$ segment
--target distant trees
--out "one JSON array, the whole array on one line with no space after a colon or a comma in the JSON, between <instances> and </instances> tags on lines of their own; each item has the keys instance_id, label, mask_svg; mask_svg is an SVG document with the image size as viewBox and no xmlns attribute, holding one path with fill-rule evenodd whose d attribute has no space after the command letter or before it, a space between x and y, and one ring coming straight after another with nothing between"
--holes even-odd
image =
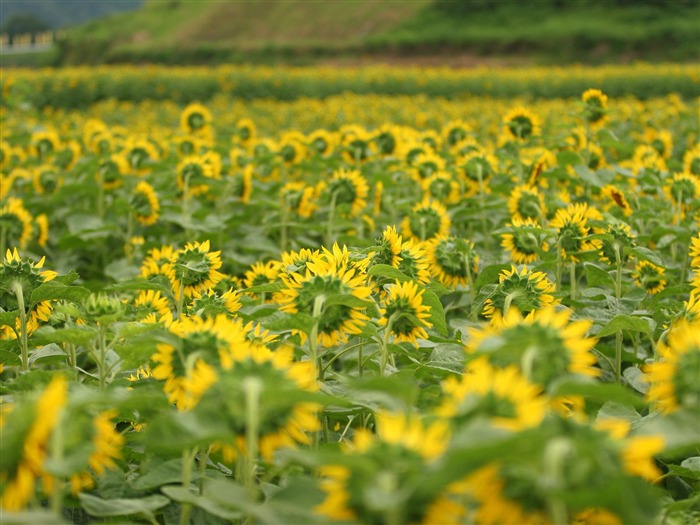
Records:
<instances>
[{"instance_id":1,"label":"distant trees","mask_svg":"<svg viewBox=\"0 0 700 525\"><path fill-rule=\"evenodd\" d=\"M18 13L7 19L0 29L0 33L9 35L9 43L13 43L16 36L21 35L30 34L33 36L39 33L42 33L51 29L49 25L41 19L32 14Z\"/></svg>"},{"instance_id":2,"label":"distant trees","mask_svg":"<svg viewBox=\"0 0 700 525\"><path fill-rule=\"evenodd\" d=\"M509 1L503 0L435 0L435 5L439 10L455 15L467 15L473 11L496 10L502 8L525 10L537 8L542 9L564 10L568 8L595 7L621 7L644 6L673 9L681 7L692 7L698 5L698 0L521 0L513 0Z\"/></svg>"}]
</instances>

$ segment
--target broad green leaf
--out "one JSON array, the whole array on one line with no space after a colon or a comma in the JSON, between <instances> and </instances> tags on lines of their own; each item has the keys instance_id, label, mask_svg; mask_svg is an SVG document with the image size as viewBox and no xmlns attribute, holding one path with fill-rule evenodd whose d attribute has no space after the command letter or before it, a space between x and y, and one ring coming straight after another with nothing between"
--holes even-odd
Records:
<instances>
[{"instance_id":1,"label":"broad green leaf","mask_svg":"<svg viewBox=\"0 0 700 525\"><path fill-rule=\"evenodd\" d=\"M56 300L64 300L76 303L80 303L90 295L90 291L86 288L75 286L69 286L54 281L50 281L41 285L34 290L31 295L30 301L31 307L43 301Z\"/></svg>"},{"instance_id":2,"label":"broad green leaf","mask_svg":"<svg viewBox=\"0 0 700 525\"><path fill-rule=\"evenodd\" d=\"M31 352L29 356L29 364L32 365L37 361L52 357L60 357L64 359L68 357L65 351L61 347L54 343L52 343L37 349Z\"/></svg>"},{"instance_id":3,"label":"broad green leaf","mask_svg":"<svg viewBox=\"0 0 700 525\"><path fill-rule=\"evenodd\" d=\"M54 343L61 343L61 342L78 345L86 345L96 337L96 331L88 327L62 328L55 329L49 326L44 326L32 334L32 340L36 345Z\"/></svg>"},{"instance_id":4,"label":"broad green leaf","mask_svg":"<svg viewBox=\"0 0 700 525\"><path fill-rule=\"evenodd\" d=\"M16 320L19 316L19 310L15 310L17 311L3 312L0 313L0 326L11 326L11 327L15 326Z\"/></svg>"},{"instance_id":5,"label":"broad green leaf","mask_svg":"<svg viewBox=\"0 0 700 525\"><path fill-rule=\"evenodd\" d=\"M241 290L241 293L245 292L248 293L272 293L280 291L286 287L284 283L280 282L276 282L272 283L264 284L254 286Z\"/></svg>"},{"instance_id":6,"label":"broad green leaf","mask_svg":"<svg viewBox=\"0 0 700 525\"><path fill-rule=\"evenodd\" d=\"M182 459L178 458L163 462L151 468L142 475L134 480L131 484L134 489L142 491L153 489L166 485L180 482L182 478Z\"/></svg>"},{"instance_id":7,"label":"broad green leaf","mask_svg":"<svg viewBox=\"0 0 700 525\"><path fill-rule=\"evenodd\" d=\"M2 516L2 524L5 525L66 525L73 522L69 522L61 518L57 517L55 513L48 511L34 510L26 511L18 513L3 511Z\"/></svg>"},{"instance_id":8,"label":"broad green leaf","mask_svg":"<svg viewBox=\"0 0 700 525\"><path fill-rule=\"evenodd\" d=\"M355 296L351 294L341 294L337 295L328 296L324 302L324 306L342 305L354 308L367 308L373 305L374 303L370 301L364 300Z\"/></svg>"},{"instance_id":9,"label":"broad green leaf","mask_svg":"<svg viewBox=\"0 0 700 525\"><path fill-rule=\"evenodd\" d=\"M637 391L643 394L647 393L650 387L650 383L647 379L647 377L637 366L632 366L627 368L623 371L623 375L627 382L631 386Z\"/></svg>"},{"instance_id":10,"label":"broad green leaf","mask_svg":"<svg viewBox=\"0 0 700 525\"><path fill-rule=\"evenodd\" d=\"M644 247L636 247L631 249L631 253L633 253L639 259L648 261L656 265L661 267L665 267L664 263L658 256L654 251Z\"/></svg>"},{"instance_id":11,"label":"broad green leaf","mask_svg":"<svg viewBox=\"0 0 700 525\"><path fill-rule=\"evenodd\" d=\"M434 329L443 335L447 335L448 333L444 309L437 295L432 290L424 289L422 297L422 303L430 307L430 316L427 320L432 323Z\"/></svg>"},{"instance_id":12,"label":"broad green leaf","mask_svg":"<svg viewBox=\"0 0 700 525\"><path fill-rule=\"evenodd\" d=\"M612 335L620 331L627 331L631 332L642 333L650 337L653 337L653 328L649 325L653 323L653 319L632 316L628 315L617 315L601 329L601 330L596 336L601 337Z\"/></svg>"},{"instance_id":13,"label":"broad green leaf","mask_svg":"<svg viewBox=\"0 0 700 525\"><path fill-rule=\"evenodd\" d=\"M641 418L640 414L635 409L635 408L629 405L612 401L607 401L599 410L596 417L597 420L606 419L619 419L627 421L632 424L640 420Z\"/></svg>"},{"instance_id":14,"label":"broad green leaf","mask_svg":"<svg viewBox=\"0 0 700 525\"><path fill-rule=\"evenodd\" d=\"M270 330L283 332L285 331L298 330L308 334L311 332L315 323L313 317L303 313L297 313L277 312L276 314L259 320L264 327Z\"/></svg>"},{"instance_id":15,"label":"broad green leaf","mask_svg":"<svg viewBox=\"0 0 700 525\"><path fill-rule=\"evenodd\" d=\"M379 276L388 278L393 280L397 280L401 282L411 281L412 279L399 270L395 268L390 265L382 264L376 264L369 268L367 274L370 276Z\"/></svg>"},{"instance_id":16,"label":"broad green leaf","mask_svg":"<svg viewBox=\"0 0 700 525\"><path fill-rule=\"evenodd\" d=\"M608 271L605 270L592 263L583 263L586 271L586 277L589 288L590 287L604 286L610 289L615 289L615 281L611 276Z\"/></svg>"},{"instance_id":17,"label":"broad green leaf","mask_svg":"<svg viewBox=\"0 0 700 525\"><path fill-rule=\"evenodd\" d=\"M685 459L681 462L681 466L688 469L700 474L700 456L696 456Z\"/></svg>"},{"instance_id":18,"label":"broad green leaf","mask_svg":"<svg viewBox=\"0 0 700 525\"><path fill-rule=\"evenodd\" d=\"M474 284L475 289L478 291L485 285L497 283L500 273L505 270L510 270L511 266L510 264L492 264L481 269Z\"/></svg>"},{"instance_id":19,"label":"broad green leaf","mask_svg":"<svg viewBox=\"0 0 700 525\"><path fill-rule=\"evenodd\" d=\"M170 499L161 495L152 495L141 498L132 498L104 499L85 493L79 493L78 496L82 506L88 514L97 517L106 517L125 516L142 513L151 516L152 512L162 508L170 503Z\"/></svg>"}]
</instances>

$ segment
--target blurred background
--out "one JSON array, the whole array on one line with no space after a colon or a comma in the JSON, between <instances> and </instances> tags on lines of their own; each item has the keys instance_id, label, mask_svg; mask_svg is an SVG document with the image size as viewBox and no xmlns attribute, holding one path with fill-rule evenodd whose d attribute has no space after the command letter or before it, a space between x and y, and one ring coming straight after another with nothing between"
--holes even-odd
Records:
<instances>
[{"instance_id":1,"label":"blurred background","mask_svg":"<svg viewBox=\"0 0 700 525\"><path fill-rule=\"evenodd\" d=\"M700 59L700 0L263 0L231 0L219 2L169 0L1 0L0 5L1 63L2 67L124 63L191 64L235 64L352 65L376 63L463 67L483 65L496 67L576 63L589 64L644 62L692 62Z\"/></svg>"}]
</instances>

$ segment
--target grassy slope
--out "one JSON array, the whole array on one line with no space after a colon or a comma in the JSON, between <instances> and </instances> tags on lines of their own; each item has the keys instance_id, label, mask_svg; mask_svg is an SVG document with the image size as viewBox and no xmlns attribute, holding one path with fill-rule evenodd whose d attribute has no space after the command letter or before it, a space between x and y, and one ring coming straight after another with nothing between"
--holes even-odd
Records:
<instances>
[{"instance_id":1,"label":"grassy slope","mask_svg":"<svg viewBox=\"0 0 700 525\"><path fill-rule=\"evenodd\" d=\"M528 54L541 62L575 61L588 62L642 60L695 60L699 57L700 25L700 3L693 11L688 8L659 10L647 7L632 6L625 9L568 9L554 14L529 4L526 10L520 4L505 3L496 11L470 13L468 19L450 16L434 7L432 0L246 0L223 2L200 2L151 0L141 10L94 21L72 31L64 50L64 62L137 61L170 62L273 61L280 57L297 59L312 56L355 55L366 53L470 53L482 55Z\"/></svg>"}]
</instances>

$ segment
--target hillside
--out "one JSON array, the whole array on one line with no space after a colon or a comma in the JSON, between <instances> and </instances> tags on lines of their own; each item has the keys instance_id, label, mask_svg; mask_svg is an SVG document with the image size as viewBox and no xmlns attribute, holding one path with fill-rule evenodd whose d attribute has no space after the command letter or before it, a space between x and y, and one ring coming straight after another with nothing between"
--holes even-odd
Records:
<instances>
[{"instance_id":1,"label":"hillside","mask_svg":"<svg viewBox=\"0 0 700 525\"><path fill-rule=\"evenodd\" d=\"M43 0L1 0L0 5L0 27L4 27L7 21L18 15L30 15L43 22L53 29L58 29L83 23L95 18L102 17L115 12L136 10L143 4L143 0L53 0L49 1Z\"/></svg>"},{"instance_id":2,"label":"hillside","mask_svg":"<svg viewBox=\"0 0 700 525\"><path fill-rule=\"evenodd\" d=\"M70 31L61 48L62 64L132 62L171 63L175 64L237 62L282 62L305 63L321 60L359 60L369 55L395 59L430 57L448 62L465 56L488 57L507 57L541 63L581 62L586 63L649 61L691 61L699 58L700 24L700 1L678 0L669 4L652 0L634 3L623 0L585 0L566 2L555 0L515 3L492 0L463 0L459 2L444 0L362 0L330 2L322 0L255 0L220 2L155 1L149 0L138 11L116 14L89 22Z\"/></svg>"}]
</instances>

